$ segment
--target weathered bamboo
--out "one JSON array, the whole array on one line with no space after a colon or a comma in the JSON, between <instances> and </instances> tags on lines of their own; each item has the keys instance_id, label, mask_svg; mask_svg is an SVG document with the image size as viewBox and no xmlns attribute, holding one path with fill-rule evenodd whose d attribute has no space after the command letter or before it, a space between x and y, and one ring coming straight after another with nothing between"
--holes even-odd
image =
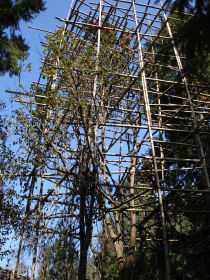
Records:
<instances>
[{"instance_id":1,"label":"weathered bamboo","mask_svg":"<svg viewBox=\"0 0 210 280\"><path fill-rule=\"evenodd\" d=\"M156 182L158 189L158 195L160 208L161 216L162 227L163 241L164 250L165 264L165 271L166 279L169 280L171 279L170 267L169 254L167 236L166 225L164 208L163 203L161 190L159 181L159 177L157 169L157 165L156 154L154 146L152 131L151 127L152 125L151 113L150 109L149 102L147 87L147 82L145 73L143 70L142 75L142 79L144 99L146 108L146 112L148 121L148 127L150 138L151 145L152 149L153 161L155 172ZM140 67L143 67L144 65L142 53L142 49L140 35L138 31L137 35L138 39L138 43L139 59ZM135 3L133 0L134 17L135 16L136 25L137 27L138 23L136 15Z\"/></svg>"},{"instance_id":2,"label":"weathered bamboo","mask_svg":"<svg viewBox=\"0 0 210 280\"><path fill-rule=\"evenodd\" d=\"M193 104L191 97L190 91L188 85L187 79L185 75L184 75L182 63L180 58L179 53L175 45L171 28L169 22L166 23L166 24L169 35L171 38L174 51L179 69L181 73L182 77L182 81L185 86L185 87L187 94L188 99L190 104L192 117L193 119L194 125L194 129L197 130L198 126L196 117ZM200 151L201 158L203 163L203 167L207 185L208 188L210 188L210 181L204 152L203 147L199 134L195 133L195 137L198 148ZM163 16L164 14L165 21L167 21L167 17L165 12L163 10ZM162 1L160 0L160 3L162 7Z\"/></svg>"}]
</instances>

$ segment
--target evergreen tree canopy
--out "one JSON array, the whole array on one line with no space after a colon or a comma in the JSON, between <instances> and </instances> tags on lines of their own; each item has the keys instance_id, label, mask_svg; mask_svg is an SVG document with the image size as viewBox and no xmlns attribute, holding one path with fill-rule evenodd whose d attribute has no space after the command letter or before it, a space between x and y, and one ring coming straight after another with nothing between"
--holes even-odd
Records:
<instances>
[{"instance_id":1,"label":"evergreen tree canopy","mask_svg":"<svg viewBox=\"0 0 210 280\"><path fill-rule=\"evenodd\" d=\"M24 60L28 53L29 48L21 34L17 34L17 31L19 31L19 24L21 20L28 22L33 19L36 15L45 9L45 4L44 0L0 0L0 74L2 75L7 72L11 75L18 75L20 68L18 64L19 60Z\"/></svg>"},{"instance_id":2,"label":"evergreen tree canopy","mask_svg":"<svg viewBox=\"0 0 210 280\"><path fill-rule=\"evenodd\" d=\"M202 57L207 57L209 52L210 46L210 0L169 0L168 2L169 8L175 9L179 11L181 17L185 14L182 12L187 12L192 15L188 21L177 31L175 38L178 42L182 42L185 46L185 54L190 58L192 58L199 53Z\"/></svg>"}]
</instances>

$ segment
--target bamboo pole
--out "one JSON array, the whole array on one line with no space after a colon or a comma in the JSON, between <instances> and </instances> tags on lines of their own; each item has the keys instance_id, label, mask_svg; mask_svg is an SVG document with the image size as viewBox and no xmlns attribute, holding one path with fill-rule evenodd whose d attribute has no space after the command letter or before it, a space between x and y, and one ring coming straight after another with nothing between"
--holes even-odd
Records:
<instances>
[{"instance_id":1,"label":"bamboo pole","mask_svg":"<svg viewBox=\"0 0 210 280\"><path fill-rule=\"evenodd\" d=\"M164 18L167 22L166 24L169 35L171 37L172 41L171 40L173 47L174 51L179 69L182 76L182 81L185 86L185 87L187 94L188 99L190 104L192 117L193 119L195 132L197 130L198 126L196 117L192 100L191 101L191 96L188 85L187 79L184 74L183 69L182 63L176 46L175 43L170 25L167 19L166 13L163 11ZM203 163L203 167L207 185L208 188L210 188L210 181L208 172L207 167L205 156L202 143L200 138L199 134L195 133L195 136L196 142L200 151L200 155ZM160 3L162 7L162 1L160 0Z\"/></svg>"},{"instance_id":2,"label":"bamboo pole","mask_svg":"<svg viewBox=\"0 0 210 280\"><path fill-rule=\"evenodd\" d=\"M162 227L163 243L164 248L165 266L165 271L166 279L169 280L171 279L170 266L169 256L169 252L167 238L166 224L164 208L163 203L161 190L160 186L159 179L156 156L153 139L152 130L151 128L152 124L151 113L150 109L149 102L147 87L147 82L145 72L143 71L141 75L142 76L142 80L144 99L146 108L146 112L148 121L148 127L152 149L153 161L155 172L156 182L158 190L158 196L160 208L161 216ZM144 67L144 65L142 53L141 41L139 32L137 33L138 41L139 61L140 67ZM135 2L133 0L134 17L135 16L136 25L137 27L138 23L136 16Z\"/></svg>"}]
</instances>

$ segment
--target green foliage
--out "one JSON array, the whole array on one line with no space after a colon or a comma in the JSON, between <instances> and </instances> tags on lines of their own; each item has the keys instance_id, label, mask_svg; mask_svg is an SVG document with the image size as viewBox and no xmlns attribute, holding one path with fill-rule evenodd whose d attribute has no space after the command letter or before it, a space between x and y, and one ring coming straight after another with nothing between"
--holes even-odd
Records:
<instances>
[{"instance_id":1,"label":"green foliage","mask_svg":"<svg viewBox=\"0 0 210 280\"><path fill-rule=\"evenodd\" d=\"M183 12L188 12L192 15L188 17L189 20L180 28L176 34L175 39L176 41L185 45L185 53L189 59L194 59L194 58L198 52L203 61L209 53L210 47L210 35L209 37L210 31L210 2L207 0L170 0L168 2L168 6L179 11L180 16L183 17Z\"/></svg>"},{"instance_id":2,"label":"green foliage","mask_svg":"<svg viewBox=\"0 0 210 280\"><path fill-rule=\"evenodd\" d=\"M39 275L38 279L41 280L64 280L68 279L75 280L77 279L78 259L77 252L76 252L72 242L71 241L68 236L62 236L61 238L57 238L51 246L49 247L43 252L44 254L41 265L39 271Z\"/></svg>"},{"instance_id":3,"label":"green foliage","mask_svg":"<svg viewBox=\"0 0 210 280\"><path fill-rule=\"evenodd\" d=\"M112 243L108 240L103 240L103 239L99 241L100 242L102 241L104 243L103 245L100 243L101 249L104 252L99 253L99 259L98 268L102 270L100 271L103 276L102 280L103 279L110 280L115 280L119 279L118 260L117 262L116 253ZM102 262L102 254L103 256L103 265Z\"/></svg>"},{"instance_id":4,"label":"green foliage","mask_svg":"<svg viewBox=\"0 0 210 280\"><path fill-rule=\"evenodd\" d=\"M21 20L28 22L33 19L36 15L45 9L43 0L18 0L14 1L10 0L1 0L0 3L0 74L2 75L7 72L11 75L18 75L20 70L19 61L23 60L27 57L29 48L21 34L16 34L19 29L19 24Z\"/></svg>"},{"instance_id":5,"label":"green foliage","mask_svg":"<svg viewBox=\"0 0 210 280\"><path fill-rule=\"evenodd\" d=\"M9 234L11 233L13 229L17 229L19 225L19 219L21 212L21 207L15 198L17 193L14 190L14 184L12 178L6 175L5 173L14 172L12 171L17 170L10 162L14 155L10 148L8 146L8 131L10 123L2 113L0 116L0 148L1 146L0 153L0 259L4 258L6 254L12 253L8 250L5 250L4 245L8 239ZM0 110L3 110L3 104L0 104Z\"/></svg>"},{"instance_id":6,"label":"green foliage","mask_svg":"<svg viewBox=\"0 0 210 280\"><path fill-rule=\"evenodd\" d=\"M111 257L108 256L106 262L107 262L105 272L105 277L106 277L105 279L115 280L119 279L118 266L118 264L116 260L116 257L111 258Z\"/></svg>"},{"instance_id":7,"label":"green foliage","mask_svg":"<svg viewBox=\"0 0 210 280\"><path fill-rule=\"evenodd\" d=\"M134 84L138 82L139 78L134 79L129 77L120 76L132 62L132 36L122 34L122 37L117 37L110 24L106 22L106 28L101 29L101 37L100 52L97 56L97 47L96 43L97 33L97 23L89 23L93 26L87 28L85 32L84 38L79 41L75 38L71 32L67 30L60 29L46 36L47 43L45 48L46 58L45 62L42 68L43 73L41 77L51 79L56 75L59 79L54 90L46 88L34 87L32 89L35 94L45 96L47 103L54 111L54 108L60 108L60 110L65 110L65 108L71 108L77 116L82 110L84 114L88 114L91 105L91 100L98 99L106 105L113 105L116 103L122 93L122 88L132 83ZM100 82L100 86L94 87L96 77ZM85 42L88 37L89 43ZM105 105L104 109L107 110Z\"/></svg>"}]
</instances>

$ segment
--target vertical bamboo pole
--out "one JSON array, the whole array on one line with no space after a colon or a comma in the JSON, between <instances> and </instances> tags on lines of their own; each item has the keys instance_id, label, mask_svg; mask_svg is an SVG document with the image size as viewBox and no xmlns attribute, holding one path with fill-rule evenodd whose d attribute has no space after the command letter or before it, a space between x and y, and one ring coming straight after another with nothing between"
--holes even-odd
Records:
<instances>
[{"instance_id":1,"label":"vertical bamboo pole","mask_svg":"<svg viewBox=\"0 0 210 280\"><path fill-rule=\"evenodd\" d=\"M160 144L160 148L161 166L161 179L163 183L165 179L165 164L164 157L165 157L163 148L162 143L161 141ZM159 128L162 128L162 112L161 101L158 95L158 124ZM158 74L156 70L155 75L156 82L155 80L156 85L156 89L159 94L160 90L158 78ZM159 137L162 142L163 140L163 132L165 132L161 129L159 132ZM152 52L153 62L155 58L155 53L153 45L152 48ZM149 19L149 26L150 34L152 34L151 29L150 22L150 18L148 15ZM151 39L152 41L152 36Z\"/></svg>"},{"instance_id":2,"label":"vertical bamboo pole","mask_svg":"<svg viewBox=\"0 0 210 280\"><path fill-rule=\"evenodd\" d=\"M164 159L165 157L163 148L162 143L161 141L160 144L160 148L161 166L161 179L163 183L165 179L165 163ZM162 112L161 101L159 97L158 98L158 105L159 103L158 110L158 124L159 128L162 128ZM159 94L160 91L158 79L158 74L156 71L155 75L156 79L156 89ZM160 130L159 133L159 137L162 142L163 140L163 130ZM154 48L152 46L153 57L153 61L154 59Z\"/></svg>"},{"instance_id":3,"label":"vertical bamboo pole","mask_svg":"<svg viewBox=\"0 0 210 280\"><path fill-rule=\"evenodd\" d=\"M165 272L166 280L171 280L170 264L169 257L169 253L167 237L166 222L166 221L163 202L160 183L159 179L157 163L155 150L152 132L151 125L152 127L152 120L148 94L147 84L145 71L143 70L141 73L142 82L144 99L146 109L146 113L148 121L148 128L150 137L150 141L152 149L153 165L154 165L156 182L158 191L158 196L160 209L161 219L162 228L163 242L164 250L165 268ZM138 21L136 13L135 2L136 1L132 0L133 4L134 16L137 29L138 51L140 69L144 69L144 65L142 49L141 43L140 34L138 26Z\"/></svg>"},{"instance_id":4,"label":"vertical bamboo pole","mask_svg":"<svg viewBox=\"0 0 210 280\"><path fill-rule=\"evenodd\" d=\"M200 149L200 154L204 172L205 177L208 189L210 189L210 181L208 172L207 165L203 148L202 142L198 133L196 133L197 128L198 130L198 125L194 109L193 103L192 101L187 79L183 71L183 67L179 53L174 41L173 36L173 34L170 25L168 21L168 18L164 10L162 10L166 24L169 36L170 36L175 55L177 62L178 67L181 74L182 80L183 84L184 83L191 110L191 114L193 119L193 123L195 132L195 138L199 151ZM160 3L161 7L163 6L162 1L160 0Z\"/></svg>"},{"instance_id":5,"label":"vertical bamboo pole","mask_svg":"<svg viewBox=\"0 0 210 280\"><path fill-rule=\"evenodd\" d=\"M121 166L122 158L120 155L119 160L118 170L119 172L118 178L118 182L120 185L121 171ZM121 127L121 133L120 142L119 153L121 156L122 152L122 141L123 127ZM121 115L121 124L123 120L123 115L124 115L122 110Z\"/></svg>"}]
</instances>

